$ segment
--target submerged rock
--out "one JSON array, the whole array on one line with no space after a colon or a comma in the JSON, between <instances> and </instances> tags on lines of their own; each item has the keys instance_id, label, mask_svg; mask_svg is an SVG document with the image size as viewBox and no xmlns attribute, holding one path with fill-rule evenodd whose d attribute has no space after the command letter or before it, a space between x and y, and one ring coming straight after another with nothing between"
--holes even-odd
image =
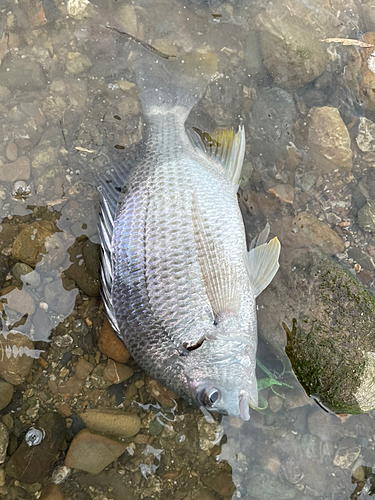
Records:
<instances>
[{"instance_id":1,"label":"submerged rock","mask_svg":"<svg viewBox=\"0 0 375 500\"><path fill-rule=\"evenodd\" d=\"M358 215L358 223L359 227L365 231L372 232L370 233L375 233L375 200L368 200L366 204L359 210Z\"/></svg>"},{"instance_id":2,"label":"submerged rock","mask_svg":"<svg viewBox=\"0 0 375 500\"><path fill-rule=\"evenodd\" d=\"M132 436L138 433L140 429L141 423L140 419L137 415L113 410L89 410L80 414L80 416L88 428L92 431L123 438Z\"/></svg>"},{"instance_id":3,"label":"submerged rock","mask_svg":"<svg viewBox=\"0 0 375 500\"><path fill-rule=\"evenodd\" d=\"M34 349L34 344L27 336L19 332L14 331L6 335L0 334L0 374L4 379L6 381L14 385L19 385L25 380L32 367L35 357L38 357L38 353Z\"/></svg>"},{"instance_id":4,"label":"submerged rock","mask_svg":"<svg viewBox=\"0 0 375 500\"><path fill-rule=\"evenodd\" d=\"M295 300L289 320L283 323L283 327L287 334L287 343L286 350L296 375L308 394L312 395L320 400L322 404L337 413L361 413L375 409L375 339L373 335L373 319L375 311L375 300L352 275L323 253L307 250L297 250L288 258L288 263L284 263L282 275L289 290L289 296Z\"/></svg>"},{"instance_id":5,"label":"submerged rock","mask_svg":"<svg viewBox=\"0 0 375 500\"><path fill-rule=\"evenodd\" d=\"M74 280L78 287L88 296L96 296L100 294L99 264L100 258L100 254L99 245L95 244L85 237L79 237L73 245L68 250L73 263L65 272L66 276L71 279Z\"/></svg>"}]
</instances>

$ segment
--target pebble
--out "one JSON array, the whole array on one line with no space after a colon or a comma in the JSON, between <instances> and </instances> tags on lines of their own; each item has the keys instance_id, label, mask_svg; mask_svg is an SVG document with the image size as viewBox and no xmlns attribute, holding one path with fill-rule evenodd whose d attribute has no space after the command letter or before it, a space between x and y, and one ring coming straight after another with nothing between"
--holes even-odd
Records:
<instances>
[{"instance_id":1,"label":"pebble","mask_svg":"<svg viewBox=\"0 0 375 500\"><path fill-rule=\"evenodd\" d=\"M155 398L160 404L164 408L171 408L175 406L176 402L179 398L179 396L173 392L166 388L158 382L150 377L146 376L146 385L147 389L151 396Z\"/></svg>"},{"instance_id":2,"label":"pebble","mask_svg":"<svg viewBox=\"0 0 375 500\"><path fill-rule=\"evenodd\" d=\"M106 467L126 451L127 444L110 439L104 436L92 433L88 429L84 429L75 436L68 450L65 460L66 467L75 468L93 474L98 474Z\"/></svg>"},{"instance_id":3,"label":"pebble","mask_svg":"<svg viewBox=\"0 0 375 500\"><path fill-rule=\"evenodd\" d=\"M42 260L43 255L46 251L45 244L46 239L55 233L56 227L52 222L45 220L38 221L31 224L22 229L15 239L12 246L12 254L13 258L29 265L33 267Z\"/></svg>"},{"instance_id":4,"label":"pebble","mask_svg":"<svg viewBox=\"0 0 375 500\"><path fill-rule=\"evenodd\" d=\"M224 497L232 498L232 496L236 490L236 487L233 482L231 473L226 471L217 471L211 474L205 475L201 478L202 483L206 486L210 488L220 495Z\"/></svg>"},{"instance_id":5,"label":"pebble","mask_svg":"<svg viewBox=\"0 0 375 500\"><path fill-rule=\"evenodd\" d=\"M100 279L99 275L100 261L100 250L99 245L92 242L85 237L79 237L76 241L68 250L70 255L70 259L73 263L65 272L66 276L71 279L74 280L78 287L88 296L98 296L100 293Z\"/></svg>"},{"instance_id":6,"label":"pebble","mask_svg":"<svg viewBox=\"0 0 375 500\"><path fill-rule=\"evenodd\" d=\"M374 151L375 145L375 123L365 117L360 117L360 122L358 127L358 131L356 139L357 144L359 148L362 152L370 152Z\"/></svg>"},{"instance_id":7,"label":"pebble","mask_svg":"<svg viewBox=\"0 0 375 500\"><path fill-rule=\"evenodd\" d=\"M30 177L30 162L29 158L25 156L22 156L12 163L0 163L0 181L13 183L17 180L28 180Z\"/></svg>"},{"instance_id":8,"label":"pebble","mask_svg":"<svg viewBox=\"0 0 375 500\"><path fill-rule=\"evenodd\" d=\"M107 319L105 319L99 333L98 340L98 347L101 353L110 358L118 362L122 363L126 363L130 358L130 354L125 345L115 333Z\"/></svg>"},{"instance_id":9,"label":"pebble","mask_svg":"<svg viewBox=\"0 0 375 500\"><path fill-rule=\"evenodd\" d=\"M24 283L34 288L38 287L40 283L40 275L35 271L28 265L23 263L17 262L12 269L12 274L17 280L24 281Z\"/></svg>"},{"instance_id":10,"label":"pebble","mask_svg":"<svg viewBox=\"0 0 375 500\"><path fill-rule=\"evenodd\" d=\"M14 390L12 384L2 380L0 380L0 410L4 409L10 402L12 399Z\"/></svg>"},{"instance_id":11,"label":"pebble","mask_svg":"<svg viewBox=\"0 0 375 500\"><path fill-rule=\"evenodd\" d=\"M6 156L9 161L14 162L16 159L17 161L18 154L18 150L17 146L14 141L15 140L10 140L7 145L6 150Z\"/></svg>"},{"instance_id":12,"label":"pebble","mask_svg":"<svg viewBox=\"0 0 375 500\"><path fill-rule=\"evenodd\" d=\"M115 361L111 359L108 359L106 366L104 370L103 375L104 380L113 384L118 384L128 379L133 375L134 371L131 367Z\"/></svg>"},{"instance_id":13,"label":"pebble","mask_svg":"<svg viewBox=\"0 0 375 500\"><path fill-rule=\"evenodd\" d=\"M359 210L358 215L358 224L361 229L368 232L375 233L375 200L367 200L366 204Z\"/></svg>"},{"instance_id":14,"label":"pebble","mask_svg":"<svg viewBox=\"0 0 375 500\"><path fill-rule=\"evenodd\" d=\"M351 170L352 166L352 160L351 141L348 129L343 121L337 108L325 106L326 107L316 107L311 109L308 115L308 135L307 139L310 152L313 156L316 168L324 172L329 172L337 168L341 168L345 170Z\"/></svg>"},{"instance_id":15,"label":"pebble","mask_svg":"<svg viewBox=\"0 0 375 500\"><path fill-rule=\"evenodd\" d=\"M35 427L39 429L43 429L45 434L44 438L37 446L29 446L24 439L20 445L10 458L6 466L6 474L25 483L33 483L42 481L44 477L48 476L51 472L55 461L59 454L66 435L65 419L58 412L47 412L37 421Z\"/></svg>"},{"instance_id":16,"label":"pebble","mask_svg":"<svg viewBox=\"0 0 375 500\"><path fill-rule=\"evenodd\" d=\"M0 423L0 464L3 464L6 458L7 451L9 442L9 433L7 427L2 423Z\"/></svg>"},{"instance_id":17,"label":"pebble","mask_svg":"<svg viewBox=\"0 0 375 500\"><path fill-rule=\"evenodd\" d=\"M93 432L99 432L110 436L121 437L123 438L133 436L139 432L141 424L140 418L137 415L114 410L88 410L85 412L80 414L80 416L89 430Z\"/></svg>"},{"instance_id":18,"label":"pebble","mask_svg":"<svg viewBox=\"0 0 375 500\"><path fill-rule=\"evenodd\" d=\"M80 358L77 362L74 367L75 374L76 374L78 378L83 380L90 375L90 374L94 368L94 366L89 362L82 358Z\"/></svg>"},{"instance_id":19,"label":"pebble","mask_svg":"<svg viewBox=\"0 0 375 500\"><path fill-rule=\"evenodd\" d=\"M68 72L74 75L80 74L88 69L92 66L90 59L86 56L78 52L69 52L67 57L66 66Z\"/></svg>"},{"instance_id":20,"label":"pebble","mask_svg":"<svg viewBox=\"0 0 375 500\"><path fill-rule=\"evenodd\" d=\"M31 357L34 351L34 344L26 335L13 331L5 337L3 333L0 336L0 374L4 379L6 381L13 385L19 385L24 381L30 372L34 361L34 357Z\"/></svg>"},{"instance_id":21,"label":"pebble","mask_svg":"<svg viewBox=\"0 0 375 500\"><path fill-rule=\"evenodd\" d=\"M62 491L60 487L58 485L54 484L49 484L42 489L41 494L39 498L39 500L64 500L64 496Z\"/></svg>"},{"instance_id":22,"label":"pebble","mask_svg":"<svg viewBox=\"0 0 375 500\"><path fill-rule=\"evenodd\" d=\"M10 90L7 88L0 85L0 102L6 101L9 97L11 94Z\"/></svg>"},{"instance_id":23,"label":"pebble","mask_svg":"<svg viewBox=\"0 0 375 500\"><path fill-rule=\"evenodd\" d=\"M126 5L120 9L118 13L118 22L127 33L135 35L138 33L138 27L136 11L134 5Z\"/></svg>"},{"instance_id":24,"label":"pebble","mask_svg":"<svg viewBox=\"0 0 375 500\"><path fill-rule=\"evenodd\" d=\"M355 461L358 457L361 451L361 447L355 443L355 438L343 438L339 443L333 462L334 465L343 469L350 469L351 466Z\"/></svg>"},{"instance_id":25,"label":"pebble","mask_svg":"<svg viewBox=\"0 0 375 500\"><path fill-rule=\"evenodd\" d=\"M27 91L34 91L43 90L46 85L46 79L42 67L39 63L27 58L10 58L4 61L0 68L0 85L2 86L11 88L14 92L16 90Z\"/></svg>"}]
</instances>

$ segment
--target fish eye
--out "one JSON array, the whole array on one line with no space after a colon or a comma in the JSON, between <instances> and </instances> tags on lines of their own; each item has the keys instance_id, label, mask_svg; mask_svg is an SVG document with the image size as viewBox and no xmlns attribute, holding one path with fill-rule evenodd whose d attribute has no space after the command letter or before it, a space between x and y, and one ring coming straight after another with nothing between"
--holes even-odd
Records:
<instances>
[{"instance_id":1,"label":"fish eye","mask_svg":"<svg viewBox=\"0 0 375 500\"><path fill-rule=\"evenodd\" d=\"M210 387L212 388L206 388L201 391L198 396L198 400L203 406L211 408L215 406L219 403L221 398L221 394L219 390L214 387Z\"/></svg>"}]
</instances>

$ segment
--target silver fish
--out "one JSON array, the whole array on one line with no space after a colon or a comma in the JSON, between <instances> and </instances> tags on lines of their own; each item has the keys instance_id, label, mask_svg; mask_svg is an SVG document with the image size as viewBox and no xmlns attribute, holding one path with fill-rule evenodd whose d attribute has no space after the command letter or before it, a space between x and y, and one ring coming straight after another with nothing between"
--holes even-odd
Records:
<instances>
[{"instance_id":1,"label":"silver fish","mask_svg":"<svg viewBox=\"0 0 375 500\"><path fill-rule=\"evenodd\" d=\"M109 319L135 360L144 371L191 403L203 406L209 410L249 419L249 403L257 407L258 397L255 371L257 343L256 297L270 282L277 271L280 246L277 238L266 244L268 230L263 231L248 253L243 222L237 200L237 191L245 150L245 131L241 126L237 134L226 131L219 134L213 148L205 147L198 136L187 136L184 125L191 109L203 94L208 79L196 59L164 61L154 56L143 54L134 61L137 82L149 133L144 157L133 170L120 196L116 194L116 186L124 186L121 171L113 181L103 188L99 229L102 247L102 269L103 297Z\"/></svg>"}]
</instances>

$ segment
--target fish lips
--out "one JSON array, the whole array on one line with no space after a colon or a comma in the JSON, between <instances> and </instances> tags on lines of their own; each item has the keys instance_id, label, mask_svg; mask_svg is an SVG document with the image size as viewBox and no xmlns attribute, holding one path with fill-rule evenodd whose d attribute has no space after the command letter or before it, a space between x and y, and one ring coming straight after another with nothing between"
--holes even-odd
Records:
<instances>
[{"instance_id":1,"label":"fish lips","mask_svg":"<svg viewBox=\"0 0 375 500\"><path fill-rule=\"evenodd\" d=\"M249 394L242 390L239 396L239 404L240 416L244 421L248 421L250 419L249 404Z\"/></svg>"}]
</instances>

